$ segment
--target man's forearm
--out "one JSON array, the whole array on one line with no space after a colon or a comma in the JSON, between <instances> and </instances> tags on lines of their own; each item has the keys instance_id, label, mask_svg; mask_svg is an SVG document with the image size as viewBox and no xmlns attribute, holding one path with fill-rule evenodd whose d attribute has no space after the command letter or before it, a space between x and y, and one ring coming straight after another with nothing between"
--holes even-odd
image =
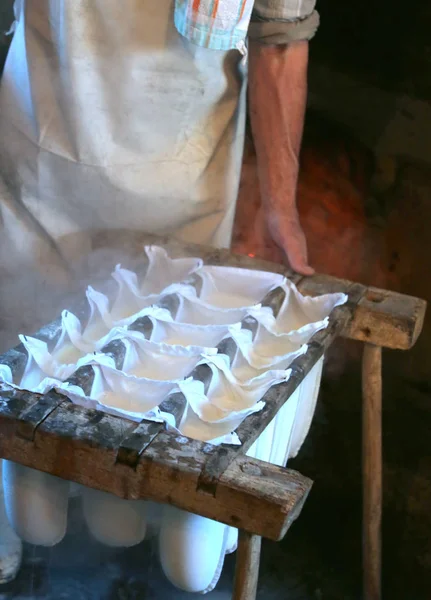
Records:
<instances>
[{"instance_id":1,"label":"man's forearm","mask_svg":"<svg viewBox=\"0 0 431 600\"><path fill-rule=\"evenodd\" d=\"M289 208L295 204L299 154L303 129L307 89L308 41L299 41L287 46L266 46L256 42L250 43L249 74L249 95L251 120L257 156L259 176L263 204L271 208Z\"/></svg>"}]
</instances>

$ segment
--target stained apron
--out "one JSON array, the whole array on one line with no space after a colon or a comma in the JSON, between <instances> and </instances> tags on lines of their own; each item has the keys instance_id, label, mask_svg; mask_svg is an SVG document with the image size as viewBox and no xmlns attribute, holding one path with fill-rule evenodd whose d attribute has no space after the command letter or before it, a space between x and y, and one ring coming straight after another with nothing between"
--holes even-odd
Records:
<instances>
[{"instance_id":1,"label":"stained apron","mask_svg":"<svg viewBox=\"0 0 431 600\"><path fill-rule=\"evenodd\" d=\"M80 278L72 266L92 252L94 231L105 230L114 237L117 229L174 235L181 240L227 247L230 243L242 159L245 113L245 76L240 53L210 50L194 46L176 32L173 20L173 0L34 0L17 4L17 22L0 89L0 190L1 234L0 345L3 350L19 331L33 331L63 298L58 289L69 285L70 276Z\"/></svg>"},{"instance_id":2,"label":"stained apron","mask_svg":"<svg viewBox=\"0 0 431 600\"><path fill-rule=\"evenodd\" d=\"M25 0L16 4L17 22L0 89L0 351L16 344L18 332L32 332L58 314L61 309L70 306L71 295L101 275L102 266L109 270L124 259L118 240L128 240L141 231L177 236L180 240L229 247L241 166L244 131L244 76L240 53L208 50L190 44L174 30L173 0ZM4 520L0 542L19 558L20 544ZM105 252L100 250L100 231L104 231Z\"/></svg>"}]
</instances>

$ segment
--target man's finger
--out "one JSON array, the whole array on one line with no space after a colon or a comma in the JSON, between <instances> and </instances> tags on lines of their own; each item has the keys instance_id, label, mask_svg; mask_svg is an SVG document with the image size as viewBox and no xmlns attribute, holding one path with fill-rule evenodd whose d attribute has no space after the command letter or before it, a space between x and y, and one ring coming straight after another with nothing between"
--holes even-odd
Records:
<instances>
[{"instance_id":1,"label":"man's finger","mask_svg":"<svg viewBox=\"0 0 431 600\"><path fill-rule=\"evenodd\" d=\"M305 237L302 232L297 231L291 235L285 233L282 246L290 265L293 270L300 274L309 276L315 273L314 269L308 263L306 242Z\"/></svg>"},{"instance_id":2,"label":"man's finger","mask_svg":"<svg viewBox=\"0 0 431 600\"><path fill-rule=\"evenodd\" d=\"M285 253L289 264L292 269L296 272L302 275L309 276L314 275L315 271L308 263L303 256L298 256L294 253L290 252L290 254L285 248Z\"/></svg>"}]
</instances>

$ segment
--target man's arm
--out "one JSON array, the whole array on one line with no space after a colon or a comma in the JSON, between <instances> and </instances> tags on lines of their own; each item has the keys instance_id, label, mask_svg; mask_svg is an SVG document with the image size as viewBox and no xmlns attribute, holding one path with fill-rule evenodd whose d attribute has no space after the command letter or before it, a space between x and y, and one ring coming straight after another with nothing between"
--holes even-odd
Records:
<instances>
[{"instance_id":1,"label":"man's arm","mask_svg":"<svg viewBox=\"0 0 431 600\"><path fill-rule=\"evenodd\" d=\"M263 211L269 231L274 241L283 249L292 268L302 274L310 274L314 271L308 264L306 241L300 224L296 203L296 194L299 156L302 137L307 91L308 42L315 34L319 25L319 16L315 9L316 0L254 0L254 7L249 29L250 48L249 71L249 92L251 120L256 150Z\"/></svg>"},{"instance_id":2,"label":"man's arm","mask_svg":"<svg viewBox=\"0 0 431 600\"><path fill-rule=\"evenodd\" d=\"M274 241L283 249L292 268L301 274L310 275L314 270L308 265L306 240L300 224L296 203L296 193L299 163L299 155L303 128L307 90L308 41L296 41L291 44L268 46L252 39L250 43L249 78L250 113L257 156L258 172L263 206L269 231Z\"/></svg>"}]
</instances>

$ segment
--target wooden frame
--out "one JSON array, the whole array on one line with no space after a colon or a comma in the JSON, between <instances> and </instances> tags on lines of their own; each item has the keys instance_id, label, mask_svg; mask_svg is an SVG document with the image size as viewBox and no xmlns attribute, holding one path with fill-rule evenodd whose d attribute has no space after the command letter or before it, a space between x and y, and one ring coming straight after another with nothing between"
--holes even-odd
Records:
<instances>
[{"instance_id":1,"label":"wooden frame","mask_svg":"<svg viewBox=\"0 0 431 600\"><path fill-rule=\"evenodd\" d=\"M166 247L171 256L199 256L208 264L221 264L283 273L295 282L302 294L314 296L332 292L346 292L349 297L348 303L333 310L328 328L315 334L310 342L308 352L294 361L290 380L271 389L265 396L266 405L260 413L248 417L237 430L242 446L223 445L216 447L165 431L164 426L146 420L138 424L128 420L72 405L63 395L53 391L43 396L0 384L0 455L9 460L130 499L144 498L166 503L236 527L240 530L234 600L253 600L256 595L261 536L274 540L281 540L298 516L313 482L296 472L245 457L245 453L292 394L338 335L365 342L363 370L364 570L364 599L378 600L380 596L381 439L381 347L408 349L414 345L422 328L426 305L422 300L326 276L301 277L277 265L247 257L231 255L228 251L183 244L152 236L139 236L139 242L130 239L130 231L124 242L137 252L142 252L142 243L154 243ZM0 361L14 369L21 369L27 357L21 345L1 356ZM84 368L75 374L73 381L86 389L91 385L92 369ZM60 326L58 321L44 327L36 336L45 340L54 340Z\"/></svg>"}]
</instances>

